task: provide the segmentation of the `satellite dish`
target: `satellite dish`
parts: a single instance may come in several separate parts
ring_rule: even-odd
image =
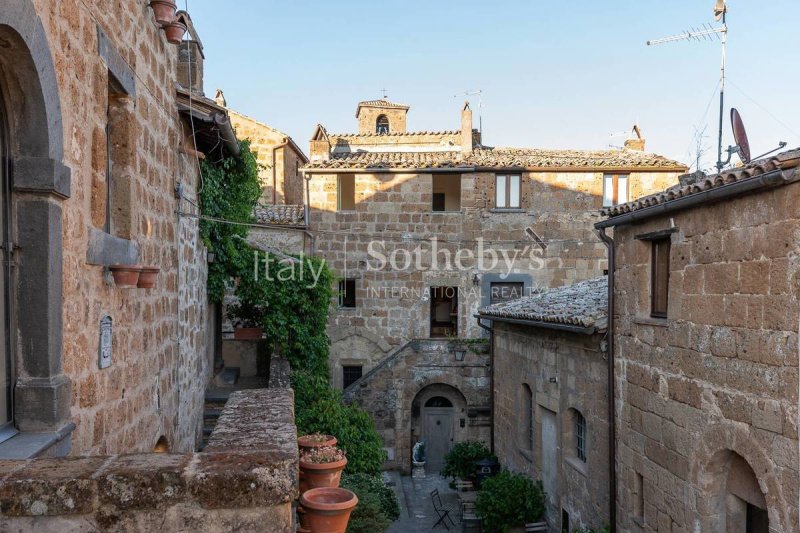
[[[718,21],[722,20],[723,14],[727,13],[727,7],[724,0],[716,0],[714,11],[714,15],[716,20]]]
[[[751,155],[749,143],[744,125],[740,115],[736,108],[731,108],[731,122],[734,139],[738,148],[738,152],[742,161],[746,164],[751,161]]]

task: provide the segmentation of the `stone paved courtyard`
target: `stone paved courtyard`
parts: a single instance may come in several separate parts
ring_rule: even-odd
[[[423,479],[402,476],[396,472],[386,472],[385,477],[394,484],[401,510],[400,518],[388,529],[389,533],[402,533],[431,531],[438,518],[432,504],[430,493],[435,489],[439,489],[443,505],[453,509],[450,514],[456,527],[448,522],[449,531],[462,531],[458,510],[459,506],[457,492],[448,486],[448,481],[437,474],[429,474]],[[439,524],[434,531],[446,531],[445,527]]]

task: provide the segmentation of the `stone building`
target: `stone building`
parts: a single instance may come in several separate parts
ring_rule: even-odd
[[[792,150],[708,177],[688,177],[665,191],[605,210],[609,218],[597,224],[600,229],[613,228],[611,282],[613,289],[610,323],[615,363],[618,528],[622,531],[798,532],[799,477],[798,450],[798,321],[800,306],[798,281],[800,236],[800,150]]]
[[[478,317],[491,323],[493,383],[493,433],[494,451],[503,466],[542,481],[546,495],[546,518],[552,531],[571,531],[579,527],[600,527],[609,522],[609,464],[609,397],[608,366],[605,345],[608,294],[607,277],[601,277],[482,308]]]
[[[33,0],[9,0],[0,4],[0,114],[3,154],[10,163],[2,167],[3,259],[7,267],[2,276],[2,362],[0,417],[0,458],[23,458],[47,455],[88,455],[142,452],[165,447],[178,451],[193,451],[201,433],[203,394],[210,366],[207,348],[206,259],[195,216],[178,216],[177,211],[193,214],[199,181],[197,161],[205,148],[202,139],[193,140],[188,116],[201,111],[182,88],[176,95],[178,56],[175,46],[168,43],[146,2],[108,3],[67,0],[56,3]],[[160,267],[156,289],[119,289],[109,273],[109,264],[138,264]],[[194,123],[199,136],[224,135],[227,118],[223,112]]]
[[[325,258],[339,278],[339,300],[333,302],[329,325],[331,344],[330,371],[333,385],[344,388],[365,376],[354,395],[383,386],[386,368],[376,375],[369,372],[396,352],[415,353],[402,347],[413,339],[440,339],[446,349],[448,338],[480,338],[483,332],[472,317],[480,307],[531,292],[534,288],[559,286],[600,276],[606,267],[606,248],[593,232],[600,207],[648,194],[675,183],[684,165],[644,151],[644,139],[633,139],[625,149],[594,151],[495,148],[484,145],[480,132],[474,129],[468,102],[461,110],[458,129],[436,132],[407,130],[408,106],[381,100],[362,102],[357,107],[358,133],[332,134],[319,124],[311,138],[310,161],[302,170],[309,187],[309,231],[315,235],[318,254]],[[409,433],[386,429],[387,447],[399,463],[410,466]],[[420,366],[398,365],[391,378],[412,381]],[[414,395],[409,393],[390,418],[402,424]],[[450,384],[468,398],[464,382]],[[372,408],[365,398],[359,399],[367,409]],[[482,395],[488,398],[488,379]],[[479,423],[489,426],[488,416]]]

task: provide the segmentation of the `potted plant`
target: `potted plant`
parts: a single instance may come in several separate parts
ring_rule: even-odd
[[[163,26],[167,39],[170,44],[180,44],[187,30],[187,26],[181,22],[174,20],[168,23]]]
[[[118,264],[109,266],[112,275],[116,286],[119,288],[136,288],[142,269],[141,265],[125,265]]]
[[[142,266],[140,274],[138,279],[137,288],[144,288],[149,289],[155,287],[158,274],[160,272],[160,268],[155,266]]]
[[[261,320],[264,315],[264,307],[245,301],[240,301],[240,303],[230,305],[227,309],[227,314],[234,326],[234,338],[237,340],[260,340],[263,335],[263,329],[261,325]]]
[[[487,446],[481,442],[475,441],[463,441],[455,444],[451,450],[445,455],[445,465],[441,472],[441,476],[446,478],[470,480],[476,483],[476,463],[481,460],[493,457]]]
[[[538,521],[544,514],[544,501],[545,495],[540,481],[535,482],[527,475],[502,471],[497,475],[484,480],[478,495],[475,505],[476,515],[482,519],[486,530],[507,533],[523,528],[525,524]]]
[[[301,450],[305,450],[322,447],[331,447],[336,446],[337,442],[336,437],[319,433],[314,433],[298,437],[298,444]]]
[[[311,489],[303,493],[300,498],[300,503],[306,511],[307,521],[313,533],[345,533],[351,513],[358,503],[358,498],[354,493],[346,489],[329,487]]]
[[[155,19],[162,27],[174,21],[177,10],[176,0],[151,0],[149,5],[153,10]]]
[[[302,450],[300,454],[300,492],[315,488],[338,487],[340,482],[341,474],[347,463],[345,452],[334,446],[325,446]]]

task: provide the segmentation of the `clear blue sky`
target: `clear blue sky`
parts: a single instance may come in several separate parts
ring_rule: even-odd
[[[286,132],[305,150],[315,125],[322,122],[331,132],[354,131],[356,102],[380,97],[385,87],[391,100],[411,105],[409,130],[458,129],[459,105],[466,90],[483,89],[484,143],[495,146],[598,149],[623,142],[609,135],[627,130],[638,120],[650,150],[687,162],[695,126],[707,125],[708,167],[715,162],[718,102],[712,95],[719,79],[720,45],[715,42],[682,42],[649,47],[644,42],[712,22],[713,0],[508,0],[490,1],[409,0],[399,1],[237,0],[189,0],[187,5],[206,48],[205,92],[211,97],[217,87],[224,89],[229,106]],[[730,0],[727,107],[737,106],[745,120],[754,156],[786,140],[791,148],[800,146],[800,47],[797,30],[800,8],[798,0]],[[724,146],[732,141],[726,117]],[[177,1],[183,9],[188,0]]]

